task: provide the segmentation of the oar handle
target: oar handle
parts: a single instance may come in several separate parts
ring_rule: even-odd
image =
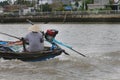
[[[33,25],[34,25],[33,22],[28,19],[26,21]]]
[[[81,55],[84,57],[87,57],[85,55],[73,49],[72,47],[62,43],[63,42],[60,42],[54,39],[53,42],[59,44],[68,48]]]
[[[21,40],[21,38],[11,35],[6,33],[0,32],[0,34],[7,35],[7,36],[15,38]]]
[[[63,52],[67,55],[71,55],[69,54],[68,54],[64,49]]]
[[[70,49],[81,55],[84,57],[85,57],[87,56],[77,51],[72,48]]]

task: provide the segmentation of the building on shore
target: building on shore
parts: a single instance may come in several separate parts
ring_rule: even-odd
[[[58,2],[62,2],[64,4],[70,4],[71,0],[51,0],[52,3]]]
[[[0,13],[3,13],[3,7],[0,6]]]
[[[94,0],[94,4],[100,4],[104,5],[109,3],[109,0]]]
[[[94,0],[94,4],[90,4],[86,5],[88,6],[88,9],[101,9],[105,8],[105,5],[109,4],[109,0]]]

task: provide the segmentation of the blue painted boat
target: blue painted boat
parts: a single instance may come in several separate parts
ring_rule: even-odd
[[[8,43],[4,41],[0,41],[1,45],[0,43],[0,58],[9,59],[9,60],[14,59],[16,59],[24,61],[36,61],[47,60],[47,59],[55,57],[62,54],[63,50],[59,47],[57,47],[52,50],[51,51],[51,47],[45,47],[44,50],[36,52],[24,52],[14,51],[12,48],[14,47],[16,46],[11,46],[13,47],[11,48],[12,47],[4,46]],[[22,46],[21,47],[22,49]]]

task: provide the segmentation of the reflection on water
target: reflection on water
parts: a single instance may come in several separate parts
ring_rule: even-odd
[[[53,59],[47,60],[48,61],[36,62],[25,62],[18,60],[8,60],[0,59],[0,80],[49,80],[119,80],[120,78],[120,68],[119,70],[120,64],[120,58],[119,60],[120,52],[120,29],[119,24],[41,24],[37,23],[37,25],[40,25],[42,30],[46,31],[48,29],[55,29],[59,30],[59,34],[56,37],[56,39],[62,42],[71,46],[76,50],[87,56],[86,58],[85,58],[71,50],[65,47],[61,46],[63,48],[71,55],[69,56],[63,54]],[[19,37],[26,36],[24,35],[28,33],[27,28],[31,25],[29,24],[1,24],[0,27],[0,32],[2,32],[10,34]],[[0,34],[0,39],[3,40],[16,40],[16,39],[3,35]]]

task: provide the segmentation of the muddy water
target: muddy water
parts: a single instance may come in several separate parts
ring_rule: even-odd
[[[63,42],[63,43],[73,47],[76,50],[87,56],[86,58],[85,58],[71,50],[65,47],[61,46],[63,48],[71,55],[69,56],[63,54],[53,59],[47,60],[48,61],[36,62],[25,62],[18,60],[8,60],[0,59],[0,80],[120,80],[120,44],[120,28],[119,24],[53,24],[47,23],[49,24],[45,24],[35,23],[40,26],[41,26],[41,29],[45,31],[48,29],[55,29],[59,30],[59,34],[56,37],[57,40]],[[27,35],[27,28],[32,25],[28,24],[0,24],[0,32],[2,32],[14,35],[20,37],[25,36],[26,33]],[[0,35],[0,40],[17,40],[15,39],[4,35]]]

